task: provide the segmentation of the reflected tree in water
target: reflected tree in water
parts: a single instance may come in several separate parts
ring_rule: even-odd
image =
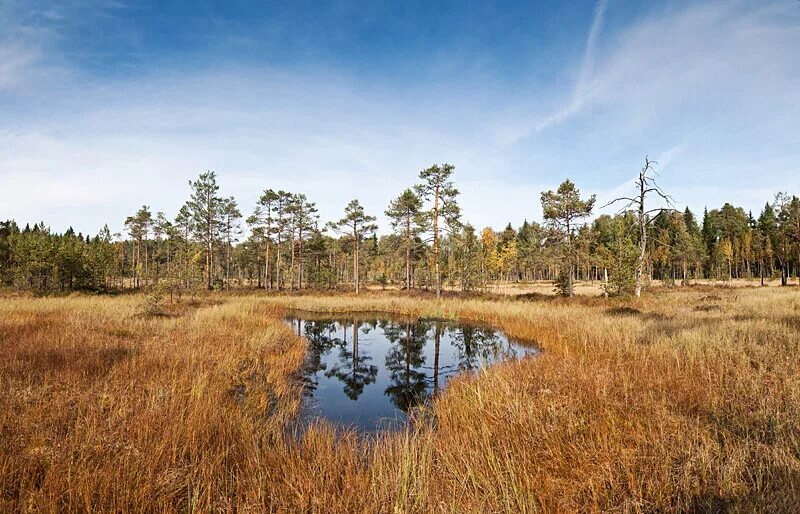
[[[362,394],[365,386],[375,382],[378,371],[377,367],[367,363],[372,359],[367,354],[362,355],[359,346],[359,321],[354,320],[352,324],[352,343],[349,350],[346,340],[347,326],[343,322],[345,338],[340,345],[339,358],[340,363],[325,372],[325,377],[335,377],[344,384],[344,392],[350,399],[355,400]]]
[[[516,356],[516,354],[502,337],[494,329],[472,326],[449,326],[448,330],[453,344],[458,350],[458,366],[460,371],[476,371],[483,365],[499,360]]]
[[[390,373],[390,383],[384,391],[396,407],[406,412],[415,406],[425,401],[427,394],[427,378],[425,372],[419,369],[424,365],[425,361],[424,349],[427,338],[428,325],[424,323],[386,323],[382,328],[386,337],[392,344],[392,348],[387,352],[385,364]]]
[[[439,388],[440,356],[440,347],[442,332],[443,334],[442,324],[437,322],[434,327],[434,366],[433,389],[433,397],[438,396]]]
[[[289,320],[296,334],[305,336],[309,344],[303,375],[306,385],[304,394],[317,400],[309,404],[309,413],[347,423],[352,422],[371,431],[389,419],[395,419],[434,398],[445,386],[450,377],[461,372],[472,372],[482,366],[519,353],[524,356],[528,351],[515,343],[509,343],[503,333],[489,328],[470,326],[443,320],[402,319],[349,313],[348,318],[320,316],[303,319],[293,318]],[[375,385],[367,392],[368,384]]]
[[[302,334],[310,343],[308,349],[303,374],[303,380],[305,384],[305,394],[310,395],[318,386],[317,372],[326,370],[327,366],[322,360],[323,355],[329,352],[332,348],[337,347],[342,345],[342,340],[336,336],[336,329],[337,323],[334,321],[303,321]],[[301,321],[297,319],[298,329],[298,335],[300,335],[300,325]]]

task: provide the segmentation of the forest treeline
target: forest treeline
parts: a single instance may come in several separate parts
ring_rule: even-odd
[[[418,184],[401,192],[384,210],[391,223],[391,233],[377,236],[376,218],[355,199],[344,207],[341,219],[322,222],[314,203],[301,193],[267,189],[245,215],[233,197],[221,196],[216,174],[209,170],[190,183],[190,196],[173,220],[145,205],[124,220],[125,234],[112,234],[106,224],[97,235],[85,235],[71,230],[55,234],[42,222],[21,227],[14,221],[0,222],[0,280],[4,285],[46,292],[78,290],[104,291],[154,286],[178,290],[202,287],[212,289],[240,287],[287,291],[309,288],[358,288],[364,283],[436,290],[439,295],[444,287],[476,291],[495,281],[554,281],[559,291],[571,295],[573,280],[601,281],[609,294],[630,294],[654,278],[681,285],[695,279],[778,278],[786,285],[800,271],[800,198],[780,193],[756,215],[728,203],[703,212],[701,219],[688,209],[644,208],[654,193],[669,201],[652,180],[649,160],[639,177],[637,196],[618,199],[626,202],[615,215],[601,215],[588,222],[596,206],[594,196],[584,198],[569,179],[554,191],[542,192],[543,223],[525,221],[515,229],[510,223],[503,230],[479,229],[462,219],[451,164],[435,165],[419,173]]]

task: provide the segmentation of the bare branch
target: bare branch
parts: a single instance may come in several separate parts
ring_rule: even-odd
[[[649,214],[655,212],[661,213],[664,212],[680,212],[676,209],[667,207],[663,207],[661,208],[657,208],[645,211],[645,214]]]
[[[639,201],[636,199],[631,198],[627,197],[618,197],[608,202],[600,207],[600,209],[602,209],[620,201],[626,200],[630,202],[635,203]]]

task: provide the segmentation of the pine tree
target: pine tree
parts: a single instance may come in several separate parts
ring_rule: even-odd
[[[225,285],[226,289],[230,289],[230,276],[231,254],[233,247],[233,243],[238,242],[238,237],[242,232],[240,222],[242,215],[238,208],[236,200],[232,196],[222,200],[221,205],[221,232],[225,242]]]
[[[431,202],[428,218],[432,232],[434,278],[437,298],[441,297],[442,285],[442,278],[440,270],[440,245],[441,231],[446,228],[451,231],[456,230],[459,225],[460,211],[456,199],[459,193],[450,179],[455,167],[446,163],[442,165],[435,164],[419,173],[419,178],[423,181],[415,187],[415,193],[424,201]],[[442,218],[446,222],[444,227],[441,223]]]
[[[272,189],[264,190],[258,201],[254,214],[248,218],[247,223],[254,229],[260,229],[264,244],[264,288],[272,290],[273,286],[273,282],[271,270],[271,249],[273,242],[273,234],[275,233],[274,222],[275,211],[280,195]]]
[[[406,189],[400,196],[390,202],[389,206],[385,213],[391,220],[393,229],[402,237],[402,247],[405,257],[405,286],[407,290],[411,290],[411,255],[415,245],[415,240],[422,231],[426,229],[425,217],[422,212],[422,200],[410,189]]]
[[[135,215],[126,218],[125,225],[128,231],[129,235],[135,243],[135,253],[133,261],[134,279],[134,287],[140,287],[140,277],[142,273],[147,277],[148,269],[148,259],[147,242],[152,222],[152,215],[148,206],[144,205],[137,211]],[[142,264],[142,246],[144,246],[144,264]]]
[[[611,221],[612,237],[608,242],[604,263],[608,270],[608,280],[604,287],[607,294],[617,296],[627,296],[635,293],[636,283],[636,269],[638,257],[638,248],[633,238],[637,228],[635,219],[630,214],[618,215]]]
[[[187,205],[192,218],[192,226],[195,238],[202,244],[205,257],[205,264],[206,286],[210,291],[213,287],[213,282],[215,274],[214,265],[214,252],[222,224],[223,199],[218,196],[219,187],[216,182],[215,172],[209,171],[200,174],[196,181],[190,181],[191,195]]]
[[[586,200],[581,200],[580,192],[570,180],[565,180],[555,192],[551,190],[541,194],[544,220],[552,231],[553,239],[561,249],[563,258],[560,275],[556,285],[560,293],[569,297],[574,297],[573,284],[573,270],[575,263],[575,233],[577,229],[582,224],[582,220],[590,215],[596,200],[595,194]]]
[[[295,272],[295,242],[294,233],[298,234],[296,239],[297,245],[298,261],[297,272],[298,288],[302,289],[303,285],[304,256],[303,247],[305,238],[306,240],[310,230],[316,225],[317,219],[317,210],[314,203],[308,201],[306,195],[302,194],[292,195],[286,209],[292,225],[290,241],[291,239],[291,265],[290,288],[294,288]]]
[[[353,239],[353,280],[355,293],[359,295],[360,287],[360,282],[359,251],[362,239],[365,233],[376,231],[377,227],[373,222],[377,219],[373,216],[367,215],[358,200],[354,199],[349,202],[345,209],[345,216],[337,222],[333,226],[341,230],[346,230]]]

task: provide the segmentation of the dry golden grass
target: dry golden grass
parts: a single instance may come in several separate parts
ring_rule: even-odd
[[[298,394],[288,378],[303,361],[303,344],[288,329],[270,319],[264,307],[247,301],[196,307],[179,316],[147,319],[138,314],[141,298],[86,298],[7,300],[0,304],[0,461],[0,512],[32,509],[38,511],[88,510],[98,511],[220,509],[261,505],[264,493],[257,454],[281,437],[284,425],[299,408]]]
[[[14,298],[0,301],[0,511],[220,511],[327,512],[752,511],[793,512],[800,499],[800,288],[695,288],[656,292],[636,301],[585,298],[524,301],[508,298],[438,300],[397,295],[331,296],[228,296],[173,308],[173,316],[147,319],[137,314],[140,297],[39,299]],[[412,430],[366,440],[319,422],[300,434],[291,428],[301,393],[292,377],[302,361],[304,346],[279,319],[284,307],[323,311],[390,311],[396,313],[482,320],[501,326],[510,336],[538,341],[545,351],[540,357],[496,366],[477,376],[456,378]]]
[[[510,282],[504,281],[496,281],[486,285],[481,291],[485,294],[507,296],[513,296],[525,294],[533,294],[549,296],[556,296],[553,281]],[[711,286],[721,288],[744,288],[761,287],[759,278],[743,279],[728,280],[700,279],[691,280],[691,287],[702,287]],[[574,294],[580,296],[603,296],[603,282],[598,280],[591,281],[581,280],[574,283]],[[382,286],[375,284],[363,286],[367,290],[374,292],[382,291],[403,293],[401,284]],[[670,287],[669,283],[659,280],[653,280],[650,285],[654,288]],[[768,279],[764,281],[766,287],[780,287],[780,279]],[[457,285],[445,284],[444,291],[459,293],[460,289]],[[792,279],[793,285],[797,284],[796,280]]]

